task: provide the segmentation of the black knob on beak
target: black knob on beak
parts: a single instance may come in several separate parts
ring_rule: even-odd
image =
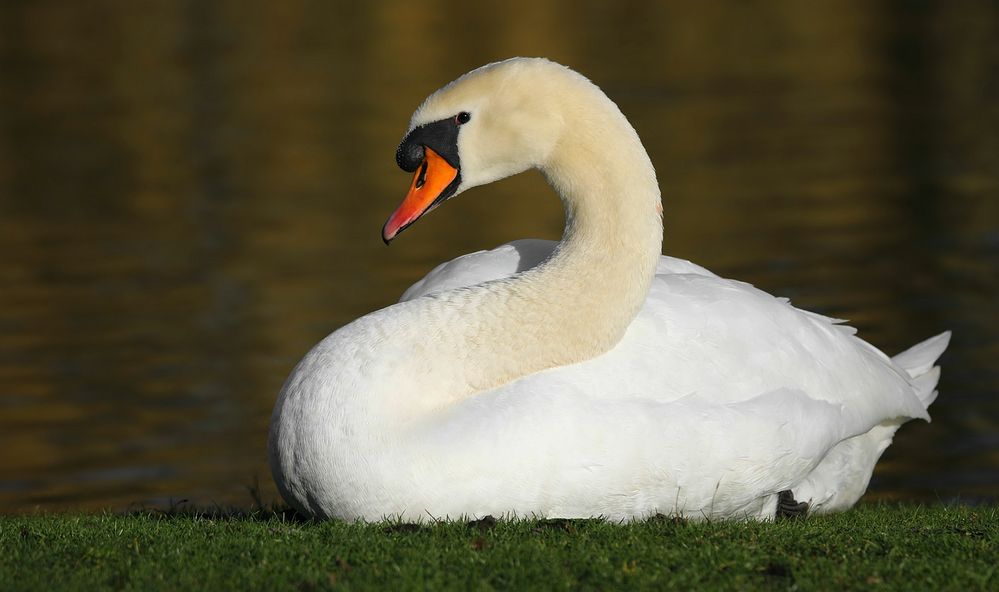
[[[460,169],[460,163],[457,144],[459,127],[455,117],[448,118],[422,125],[411,130],[398,146],[396,153],[396,160],[399,167],[405,171],[412,173],[418,169],[425,159],[425,147],[431,149],[446,160],[448,164],[456,169]]]
[[[407,172],[414,172],[421,164],[425,157],[425,153],[423,145],[412,141],[408,138],[398,147],[396,154],[396,160],[399,167]]]

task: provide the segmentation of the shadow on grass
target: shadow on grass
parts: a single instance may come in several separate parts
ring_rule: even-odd
[[[165,507],[158,507],[140,506],[121,512],[121,515],[132,517],[144,517],[160,519],[195,519],[264,522],[275,521],[293,523],[317,523],[321,521],[302,515],[292,508],[278,505],[267,507],[247,508],[222,506],[218,505],[209,507],[190,505],[187,500],[178,500]]]
[[[137,506],[121,512],[121,516],[150,518],[158,520],[184,519],[245,522],[276,522],[292,524],[312,524],[317,525],[330,522],[351,523],[337,519],[319,519],[301,514],[292,507],[281,504],[264,504],[256,497],[253,507],[225,506],[217,504],[205,507],[194,504],[185,499],[171,500],[166,506]],[[491,514],[481,518],[450,520],[434,518],[421,522],[412,522],[390,517],[378,522],[367,524],[388,535],[427,533],[441,527],[451,529],[464,527],[473,532],[484,534],[495,529],[498,525],[519,523],[535,535],[556,534],[575,534],[596,525],[613,523],[602,518],[541,518],[507,517],[495,518]],[[688,519],[674,515],[656,514],[638,522],[668,530],[680,529],[691,523]]]
[[[164,506],[135,505],[120,514],[130,516],[166,519],[174,518],[262,522],[276,521],[290,523],[316,523],[320,521],[312,517],[304,515],[289,506],[283,504],[265,503],[260,493],[259,482],[255,477],[254,484],[246,487],[253,504],[249,508],[237,506],[224,506],[217,503],[207,507],[193,504],[187,499],[172,499]]]

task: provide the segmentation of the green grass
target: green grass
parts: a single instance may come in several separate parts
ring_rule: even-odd
[[[471,524],[359,524],[301,521],[281,512],[234,513],[152,512],[128,515],[49,515],[0,517],[0,587],[6,590],[95,589],[176,590],[203,589],[267,590],[376,589],[605,589],[609,588],[700,589],[803,589],[954,590],[999,589],[999,507],[967,507],[866,505],[845,514],[771,523],[721,523],[687,522],[663,517],[623,526],[594,520],[527,521]]]

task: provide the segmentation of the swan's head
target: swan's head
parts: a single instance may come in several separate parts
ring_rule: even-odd
[[[413,115],[407,134],[397,149],[396,158],[399,167],[414,174],[408,194],[383,227],[383,240],[387,243],[400,232],[445,201],[467,189],[503,178],[543,164],[560,138],[563,125],[562,103],[574,84],[592,85],[586,79],[565,67],[540,58],[516,58],[485,66],[466,74],[431,95]]]

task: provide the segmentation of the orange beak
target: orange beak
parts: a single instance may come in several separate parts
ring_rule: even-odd
[[[428,147],[424,147],[425,153],[424,160],[415,172],[409,191],[401,204],[388,219],[382,230],[382,237],[386,245],[403,230],[422,216],[435,208],[449,196],[444,193],[458,176],[459,171],[436,152]]]

